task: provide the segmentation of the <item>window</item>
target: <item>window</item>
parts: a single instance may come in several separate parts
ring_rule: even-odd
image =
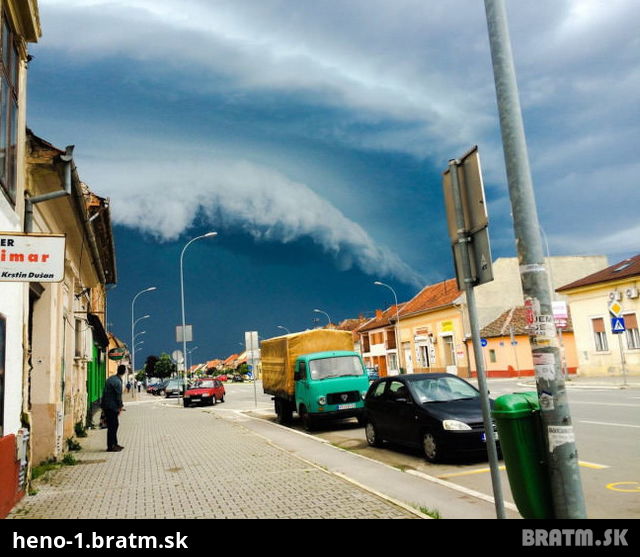
[[[384,393],[385,388],[387,384],[386,382],[380,382],[371,394],[371,398],[381,398]]]
[[[489,352],[490,363],[496,363],[497,359],[496,354],[496,350],[494,349],[490,349]]]
[[[444,348],[445,354],[445,364],[448,366],[455,365],[456,363],[454,341],[453,336],[443,336]]]
[[[396,339],[395,330],[393,329],[387,329],[386,333],[387,337],[387,349],[395,349],[396,347]]]
[[[311,379],[316,380],[338,377],[364,375],[364,370],[361,361],[358,356],[337,356],[311,360],[309,364]]]
[[[640,349],[640,334],[638,328],[637,317],[635,313],[623,315],[625,323],[625,334],[627,346],[628,350]]]
[[[389,386],[389,392],[388,390],[390,400],[404,399],[408,399],[409,397],[408,389],[404,383],[397,381],[392,381]]]
[[[430,357],[430,349],[428,345],[419,345],[419,353],[420,361],[425,368],[431,367],[432,363]]]
[[[596,351],[601,352],[605,352],[609,350],[608,345],[605,328],[604,319],[602,318],[596,318],[592,320],[592,326],[594,335],[595,347]]]
[[[394,353],[387,354],[388,369],[396,370],[398,369],[397,360],[397,356],[395,353]]]
[[[362,335],[363,348],[363,352],[368,353],[366,352],[370,352],[370,342],[369,335],[367,334],[363,334],[365,335]]]
[[[14,205],[16,200],[16,160],[17,138],[18,89],[19,64],[20,60],[16,46],[16,37],[9,23],[7,15],[3,11],[1,24],[0,57],[0,184],[5,194]]]

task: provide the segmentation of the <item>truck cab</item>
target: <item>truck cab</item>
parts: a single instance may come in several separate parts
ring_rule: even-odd
[[[319,420],[355,417],[362,423],[364,408],[364,397],[370,384],[365,367],[359,354],[349,351],[330,351],[300,355],[295,362],[295,408],[302,420],[305,429],[313,429]]]

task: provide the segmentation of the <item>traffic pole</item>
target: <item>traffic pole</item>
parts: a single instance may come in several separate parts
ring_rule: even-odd
[[[455,249],[460,256],[461,267],[458,271],[462,274],[461,280],[466,298],[477,376],[486,440],[496,515],[498,519],[505,519],[506,515],[499,466],[497,449],[489,398],[489,391],[486,378],[484,358],[484,353],[481,343],[478,314],[474,290],[474,281],[469,252],[469,244],[472,240],[467,229],[466,231],[461,189],[458,178],[458,172],[459,160],[449,160],[449,170],[456,219],[457,239]]]
[[[485,5],[500,124],[522,286],[530,327],[530,337],[537,389],[541,410],[541,415],[555,519],[587,518],[579,470],[575,438],[561,365],[561,354],[553,317],[551,289],[545,264],[526,144],[525,135],[513,61],[504,0],[485,0]]]

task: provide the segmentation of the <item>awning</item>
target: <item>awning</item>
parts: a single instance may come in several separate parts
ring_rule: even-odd
[[[109,340],[106,332],[100,319],[97,315],[88,312],[88,319],[89,323],[93,330],[94,334],[94,339],[105,351],[109,344]]]

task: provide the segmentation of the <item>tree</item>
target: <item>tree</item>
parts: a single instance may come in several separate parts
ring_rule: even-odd
[[[170,377],[172,374],[177,372],[177,367],[169,355],[164,352],[156,362],[154,368],[154,377],[165,378]]]
[[[144,368],[145,375],[148,377],[156,377],[155,370],[155,365],[159,359],[156,355],[151,355],[147,357]]]

